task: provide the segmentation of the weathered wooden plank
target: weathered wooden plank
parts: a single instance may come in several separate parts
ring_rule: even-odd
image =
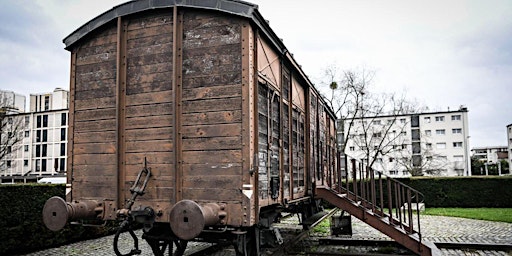
[[[197,163],[201,164],[210,163],[241,163],[242,161],[241,154],[241,150],[222,150],[218,151],[184,151],[182,154],[183,163],[185,164],[189,163],[190,164]]]
[[[219,74],[229,72],[241,72],[241,48],[240,44],[234,44],[230,45],[223,45],[215,47],[205,48],[198,48],[193,50],[183,50],[183,77],[185,78],[195,76],[201,76],[207,74]]]
[[[173,58],[172,52],[168,52],[170,53],[161,54],[147,53],[145,55],[139,56],[128,56],[127,60],[127,64],[128,70],[130,70],[135,67],[137,68],[141,66],[148,65],[150,65],[162,63],[167,63],[172,70],[172,56]]]
[[[168,152],[173,150],[173,145],[172,141],[168,140],[143,140],[141,141],[127,141],[126,144],[126,152],[131,153],[136,152],[140,153],[147,152]]]
[[[149,162],[147,162],[147,167],[150,168],[152,175],[156,178],[161,176],[170,177],[174,177],[174,166],[170,164],[161,164]],[[136,176],[142,170],[143,166],[143,162],[139,163],[127,165],[126,166],[126,175],[129,176]]]
[[[199,164],[183,164],[183,173],[185,177],[194,176],[198,176],[219,175],[242,175],[242,167],[241,163],[225,163]]]
[[[171,63],[167,63],[162,63],[146,64],[134,67],[129,67],[128,69],[128,73],[127,75],[128,79],[135,81],[142,81],[141,74],[147,74],[145,75],[153,74],[157,74],[169,72],[172,72],[172,65]],[[169,84],[170,82],[170,76],[169,78]]]
[[[113,131],[109,131],[87,132],[79,132],[75,131],[73,135],[74,135],[74,139],[73,140],[75,144],[86,143],[110,142],[112,142],[116,140],[116,132],[112,130]]]
[[[168,9],[164,9],[160,10],[156,9],[151,11],[152,12],[148,14],[144,13],[139,14],[141,15],[131,16],[130,23],[128,27],[129,30],[146,28],[147,27],[159,26],[165,24],[172,26],[173,20],[173,14]]]
[[[183,90],[183,94],[182,96],[183,100],[209,99],[232,97],[241,96],[242,91],[240,83],[236,85],[229,85],[210,87],[205,87],[186,89]]]
[[[95,81],[111,79],[116,79],[116,64],[115,59],[111,61],[107,61],[103,62],[77,66],[75,75],[76,81],[82,84],[89,81]],[[78,90],[88,90],[82,87],[75,89]]]
[[[95,46],[104,44],[109,43],[114,43],[117,41],[117,37],[115,36],[117,32],[117,22],[111,22],[103,27],[96,30],[95,29],[95,34],[93,38],[89,40],[85,40],[80,46],[80,48],[94,47]]]
[[[79,198],[96,199],[100,201],[107,199],[113,200],[116,193],[116,189],[115,182],[111,182],[110,184],[105,184],[97,185],[87,184],[73,183],[73,198]]]
[[[115,61],[117,53],[117,45],[114,43],[111,44],[101,45],[95,47],[85,48],[81,48],[77,53],[77,61],[76,65],[78,66],[104,62]]]
[[[183,89],[192,88],[197,88],[214,86],[223,85],[236,84],[240,84],[242,76],[240,71],[236,70],[231,72],[226,72],[219,74],[208,74],[200,76],[188,76],[183,79]]]
[[[158,116],[136,117],[126,118],[125,125],[126,130],[138,129],[143,128],[161,128],[166,127],[169,132],[172,132],[173,119],[173,115],[160,115]]]
[[[127,96],[126,99],[126,104],[127,106],[136,105],[146,104],[159,103],[168,103],[172,102],[172,92],[170,91],[159,91],[161,92],[141,93],[135,94]]]
[[[234,123],[241,123],[241,110],[235,110],[231,111],[207,112],[200,113],[182,114],[182,123],[185,125],[195,125],[204,124],[206,125],[211,124]]]
[[[75,99],[77,100],[100,99],[100,98],[113,97],[116,95],[115,86],[108,86],[112,84],[108,83],[107,86],[103,86],[99,87],[96,89],[77,92],[75,94]]]
[[[84,177],[91,176],[97,177],[106,176],[111,176],[116,174],[118,170],[117,169],[117,165],[113,164],[96,164],[92,163],[94,164],[82,165],[73,165],[72,173],[73,177],[77,177],[84,176]]]
[[[242,101],[240,97],[235,97],[231,98],[211,99],[200,100],[186,101],[183,102],[183,113],[209,112],[221,111],[230,110],[240,110]]]
[[[143,161],[144,162],[145,157],[147,161],[151,163],[160,164],[174,164],[173,153],[171,152],[144,152],[142,153],[126,153],[126,164],[129,165],[133,164],[142,166]]]
[[[160,34],[172,34],[173,27],[172,26],[168,26],[162,25],[164,26],[157,26],[145,28],[128,30],[127,33],[127,37],[130,38],[135,38],[152,37],[156,36]]]
[[[92,109],[111,108],[115,108],[115,98],[111,97],[106,97],[108,98],[100,98],[92,100],[88,99],[84,100],[76,100],[75,98],[75,111],[86,110]]]
[[[112,91],[115,91],[111,88],[115,88],[115,79],[106,79],[104,80],[93,80],[81,81],[77,81],[76,86],[78,87],[76,91],[75,89],[76,94],[80,95],[81,99],[85,97],[81,94],[87,94],[87,95],[91,94],[91,92],[95,94],[92,95],[99,97],[104,97],[110,95]],[[100,93],[95,93],[95,90],[96,91],[108,91],[109,93],[110,94],[104,96]],[[87,99],[87,97],[84,98]]]
[[[127,89],[127,95],[131,95],[141,93],[145,93],[163,91],[168,91],[172,89],[172,82],[170,81],[159,81],[161,82],[141,83],[129,86]]]
[[[183,138],[204,137],[224,137],[237,136],[241,136],[241,123],[234,123],[230,124],[225,124],[209,125],[187,126],[182,127],[182,132]]]
[[[148,73],[148,74],[140,72],[136,72],[136,73],[127,77],[127,83],[131,85],[143,83],[164,82],[170,82],[170,78],[172,77],[172,72],[170,71],[164,71],[166,72],[156,73]],[[132,70],[130,70],[130,72],[135,72]]]
[[[100,46],[114,44],[117,42],[117,37],[112,35],[113,34],[105,34],[103,35],[99,35],[95,36],[93,40],[89,40],[82,44],[80,48],[84,49],[97,47]],[[116,32],[115,28],[114,30],[108,32],[116,33]]]
[[[92,121],[96,120],[115,119],[116,117],[116,110],[113,108],[105,108],[101,109],[91,109],[83,111],[84,110],[76,111],[75,114],[75,120],[78,121]]]
[[[143,56],[149,54],[162,54],[169,55],[172,51],[172,43],[158,38],[150,37],[146,37],[144,42],[138,42],[143,39],[136,39],[128,41],[128,48],[127,52],[128,56]],[[166,37],[172,37],[172,34],[165,34]],[[151,46],[147,41],[152,42]]]
[[[156,116],[169,114],[173,113],[173,111],[174,107],[172,103],[160,103],[158,104],[143,105],[131,106],[127,106],[126,109],[126,117],[152,116]]]
[[[78,133],[83,132],[90,132],[107,131],[111,131],[117,129],[116,122],[115,120],[102,120],[98,121],[91,121],[79,122],[75,122],[75,133],[78,132]]]
[[[89,175],[85,174],[87,175],[73,175],[73,182],[74,184],[87,185],[93,185],[91,186],[97,185],[108,184],[112,184],[117,181],[116,180],[116,176],[112,175],[103,175],[99,176],[95,175]]]
[[[172,138],[172,129],[171,129],[167,127],[162,127],[164,128],[153,128],[139,129],[135,129],[125,130],[125,140],[128,141],[132,141],[155,140],[171,140]]]
[[[117,158],[116,154],[94,154],[88,153],[80,155],[76,154],[74,155],[73,164],[74,166],[81,165],[89,165],[93,166],[104,165],[113,165],[117,162]],[[98,169],[88,169],[88,171],[93,171]]]
[[[240,24],[233,23],[229,24],[220,24],[216,26],[202,27],[198,27],[191,29],[184,29],[184,37],[183,44],[185,49],[190,49],[206,47],[213,47],[221,45],[230,44],[236,44],[241,42],[241,28]],[[216,19],[219,20],[229,20],[227,19]]]
[[[230,201],[240,201],[244,199],[244,197],[240,190],[240,186],[234,186],[232,185],[228,188],[201,188],[197,189],[191,188],[183,188],[183,197],[192,200],[209,200],[213,201],[221,199],[223,202]]]
[[[236,184],[241,184],[242,180],[242,176],[230,175],[211,175],[207,176],[185,176],[183,180],[183,187],[186,188],[231,188],[236,187]]]
[[[183,139],[182,144],[184,150],[214,150],[237,149],[241,149],[242,145],[241,140],[242,142],[241,135],[236,137],[217,137],[195,138],[191,138]]]
[[[102,143],[75,143],[74,146],[73,150],[74,154],[80,155],[81,154],[113,154],[117,152],[116,149],[116,143],[114,142],[106,142]]]

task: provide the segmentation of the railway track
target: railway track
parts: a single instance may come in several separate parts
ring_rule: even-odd
[[[312,233],[313,227],[317,225],[323,220],[329,217],[336,212],[330,212],[323,217],[315,222],[309,230],[302,230],[302,227],[295,216],[288,216],[282,219],[281,223],[276,225],[281,229],[283,237],[285,241],[281,247],[266,249],[264,255],[279,255],[284,256],[307,255],[313,256],[334,255],[370,255],[374,256],[385,255],[416,255],[394,241],[389,240],[367,239],[342,238],[336,237],[322,237],[318,238]],[[477,243],[455,242],[435,242],[436,246],[442,251],[443,255],[502,255],[504,256],[512,254],[512,244],[494,243]],[[205,255],[214,255],[218,256],[235,255],[234,250],[232,245],[223,244],[225,245],[213,245],[188,255],[200,256]]]

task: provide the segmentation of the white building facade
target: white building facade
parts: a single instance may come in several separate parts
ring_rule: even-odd
[[[405,177],[413,175],[448,176],[471,176],[470,168],[468,119],[467,108],[461,107],[458,111],[434,112],[422,113],[394,116],[381,116],[361,118],[354,120],[352,128],[348,131],[347,120],[343,125],[345,134],[350,133],[347,138],[345,152],[348,159],[355,159],[361,162],[371,164],[372,168],[394,177]]]
[[[23,136],[21,141],[5,159],[5,163],[0,171],[0,175],[3,183],[14,183],[35,181],[43,177],[54,176],[64,176],[66,172],[67,150],[68,115],[69,111],[69,92],[65,90],[57,88],[53,93],[34,94],[30,95],[30,112],[14,115],[18,118],[22,118],[25,124],[22,132]]]
[[[0,90],[0,108],[4,108],[6,109],[8,114],[21,113],[25,112],[26,98],[26,97],[20,94],[10,91]]]

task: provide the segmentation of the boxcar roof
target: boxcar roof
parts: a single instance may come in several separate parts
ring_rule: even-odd
[[[148,10],[155,9],[168,8],[176,6],[189,7],[193,8],[215,10],[247,18],[251,20],[270,41],[275,49],[280,53],[283,58],[288,60],[308,85],[315,91],[317,95],[321,95],[286,48],[279,37],[275,34],[258,10],[258,6],[248,2],[237,0],[203,0],[199,1],[195,0],[134,0],[119,5],[101,14],[80,27],[65,38],[63,40],[67,50],[71,49],[73,45],[88,34],[105,24],[118,18],[124,16]],[[329,113],[336,118],[332,110],[327,107]],[[323,101],[322,97],[319,98]]]

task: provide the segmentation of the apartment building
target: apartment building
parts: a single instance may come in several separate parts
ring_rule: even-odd
[[[12,114],[21,113],[25,112],[26,98],[25,96],[11,91],[0,90],[0,108],[4,109],[4,111],[8,114]]]
[[[467,108],[461,106],[457,111],[430,112],[391,116],[380,116],[357,118],[353,122],[349,133],[347,123],[351,120],[345,120],[343,124],[344,134],[348,134],[346,144],[345,153],[348,159],[356,159],[364,163],[372,163],[372,168],[394,177],[404,177],[412,175],[451,176],[471,176],[470,168],[468,119]]]
[[[499,175],[503,174],[504,168],[502,165],[502,161],[509,161],[509,151],[508,146],[488,146],[484,147],[476,147],[471,149],[471,156],[477,159],[484,164],[484,165],[480,171],[480,174],[485,175]]]
[[[69,111],[69,92],[63,89],[57,88],[52,93],[30,94],[30,112],[21,113],[9,115],[9,118],[23,123],[22,128],[18,132],[22,137],[17,145],[13,145],[9,155],[8,155],[1,161],[5,162],[0,165],[0,175],[2,183],[33,182],[43,177],[54,176],[64,176],[66,171],[68,115]]]

